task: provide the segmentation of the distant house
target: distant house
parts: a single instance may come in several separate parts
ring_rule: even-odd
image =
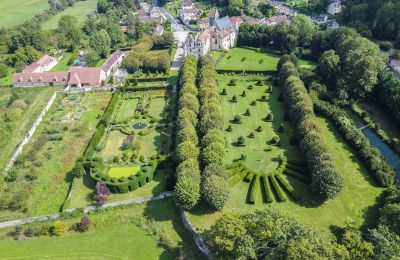
[[[58,62],[58,60],[57,59],[46,54],[47,55],[45,55],[37,61],[36,61],[29,65],[24,68],[23,72],[32,73],[42,72],[51,70]]]
[[[198,20],[197,23],[198,27],[203,30],[208,28],[210,26],[209,19],[207,18],[202,18]]]
[[[101,68],[74,67],[70,69],[69,74],[68,85],[72,87],[79,87],[79,88],[87,86],[103,86],[107,77],[105,73]]]
[[[191,0],[183,0],[181,4],[181,8],[184,9],[190,9],[194,8],[193,4]]]
[[[199,9],[195,8],[191,8],[189,9],[183,9],[179,10],[179,16],[181,21],[186,24],[190,22],[190,21],[194,21],[198,20],[202,12]]]
[[[109,77],[121,63],[125,55],[125,53],[121,51],[116,51],[110,56],[112,57],[108,58],[102,66],[101,68],[107,77]]]
[[[17,87],[18,86],[33,86],[31,87],[40,86],[62,86],[66,85],[69,77],[69,72],[25,72],[21,73],[13,73],[13,85]]]
[[[145,23],[161,23],[165,21],[166,19],[166,18],[162,12],[159,7],[154,7],[147,9],[143,7],[139,10],[139,12],[138,16],[141,21]]]
[[[161,25],[157,25],[155,28],[153,35],[156,36],[160,36],[162,35],[164,31],[164,27]]]
[[[336,1],[332,2],[332,3],[328,5],[327,9],[327,13],[331,14],[332,15],[337,14],[335,13],[340,13],[342,8],[341,2],[339,1]]]
[[[265,20],[265,24],[269,26],[274,26],[278,24],[284,23],[286,24],[290,24],[291,22],[291,18],[290,16],[282,15],[277,15],[279,16],[274,16],[269,18]]]

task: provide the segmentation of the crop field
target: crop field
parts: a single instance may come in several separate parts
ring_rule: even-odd
[[[7,118],[1,118],[0,128],[9,129],[6,131],[0,131],[0,154],[2,155],[0,158],[0,169],[3,170],[7,162],[11,157],[17,146],[20,143],[31,127],[36,119],[39,115],[52,95],[59,88],[52,87],[34,88],[36,89],[24,88],[18,88],[14,89],[7,87],[0,87],[0,114],[4,115]]]
[[[79,23],[82,24],[85,20],[88,14],[96,9],[96,6],[98,1],[96,0],[85,0],[87,1],[83,1],[75,2],[74,6],[70,7],[63,11],[50,18],[50,19],[43,24],[42,28],[46,30],[52,29],[56,29],[58,26],[58,22],[61,17],[65,15],[68,15],[76,17]]]
[[[77,159],[81,156],[94,129],[110,98],[110,93],[97,93],[77,94],[66,96],[59,94],[29,143],[27,144],[12,170],[17,178],[7,181],[0,191],[1,195],[10,200],[9,211],[0,211],[0,217],[6,219],[11,215],[24,211],[26,215],[37,215],[57,212],[65,200],[72,177],[70,172]]]
[[[40,13],[49,8],[48,0],[0,0],[0,27],[9,28],[15,26],[24,22],[31,18],[35,15]]]

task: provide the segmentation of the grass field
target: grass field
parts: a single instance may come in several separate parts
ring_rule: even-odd
[[[228,152],[225,157],[225,164],[232,163],[233,159],[238,159],[243,154],[247,155],[246,163],[251,169],[261,172],[271,172],[277,168],[279,155],[284,155],[290,158],[300,156],[297,147],[291,145],[287,142],[292,134],[289,125],[283,122],[283,103],[277,101],[278,90],[274,89],[270,97],[268,102],[263,101],[259,101],[263,95],[270,95],[266,93],[267,86],[272,87],[271,81],[265,82],[265,76],[244,76],[218,75],[218,90],[220,94],[225,87],[228,95],[221,95],[222,101],[222,111],[230,111],[224,114],[225,130],[229,125],[233,128],[231,132],[225,131],[227,139]],[[279,135],[281,140],[281,146],[269,146],[268,144],[273,135]],[[246,146],[238,147],[235,145],[240,135],[246,138]],[[263,120],[271,110],[274,115],[274,122],[266,122]],[[241,116],[242,124],[236,124],[232,122],[235,115]],[[285,130],[282,134],[276,131],[281,123],[284,123]],[[236,86],[229,86],[228,82],[233,79],[236,80]],[[237,96],[238,102],[230,102],[233,95]],[[263,86],[256,86],[257,80],[263,80]],[[255,130],[260,126],[264,129],[260,133]],[[256,99],[256,107],[249,104]],[[248,117],[245,114],[247,108],[251,113]],[[252,131],[255,138],[248,138]],[[273,151],[264,151],[268,146]],[[242,97],[242,91],[245,91],[246,96]],[[252,90],[248,89],[249,85],[253,86]]]
[[[278,62],[281,55],[277,53],[271,52],[260,52],[255,49],[245,48],[238,48],[240,47],[232,49],[227,52],[217,66],[217,70],[233,70],[256,71],[268,71],[275,70]],[[311,68],[315,68],[316,64],[314,62],[303,60],[299,60],[300,67]],[[216,61],[224,53],[220,52],[212,52],[211,54]]]
[[[48,0],[0,0],[0,27],[9,28],[15,26],[24,22],[30,19],[35,15],[40,13],[49,8]]]
[[[161,259],[174,259],[178,251],[190,259],[200,259],[190,235],[184,228],[180,220],[179,211],[175,207],[172,199],[163,199],[165,200],[152,202],[99,212],[88,216],[91,222],[89,231],[85,233],[73,232],[57,237],[42,236],[35,238],[29,238],[24,241],[16,241],[9,238],[4,239],[5,234],[12,229],[1,230],[0,251],[3,259],[7,258],[41,259],[45,258],[58,259]],[[160,237],[169,243],[173,250],[167,250],[161,246],[159,241]],[[79,217],[63,221],[68,227],[79,221]],[[41,223],[35,223],[33,227],[40,227]]]
[[[63,58],[50,70],[54,72],[67,71],[69,70],[69,67],[68,62],[72,55],[72,53],[65,52],[63,55]]]
[[[139,98],[134,98],[130,99],[127,99],[123,100],[120,108],[116,117],[116,121],[118,122],[122,122],[126,120],[128,120],[134,117],[134,113],[139,100]]]
[[[83,1],[75,2],[74,6],[70,7],[63,11],[50,18],[50,19],[43,24],[42,29],[48,30],[51,29],[56,29],[58,26],[58,22],[61,17],[65,15],[69,15],[73,16],[77,18],[79,23],[82,24],[85,20],[88,14],[96,9],[97,4],[98,0],[87,0]]]
[[[17,195],[23,196],[24,200],[22,211],[26,206],[26,213],[23,215],[36,215],[57,212],[64,201],[72,178],[70,172],[75,162],[82,154],[87,144],[98,121],[98,116],[102,114],[110,98],[110,93],[102,92],[104,93],[92,93],[70,95],[66,98],[62,94],[58,95],[53,105],[39,126],[31,141],[27,144],[22,154],[20,162],[16,165],[15,170],[18,177],[16,181],[2,185],[0,194],[4,196]],[[5,211],[0,211],[0,220],[9,216]]]
[[[13,89],[9,87],[0,87],[0,114],[14,113],[13,104],[9,104],[12,93],[18,97],[19,101],[25,100],[26,107],[22,109],[22,115],[17,117],[13,121],[6,123],[4,118],[0,117],[4,120],[2,123],[4,128],[6,125],[8,130],[1,134],[0,130],[0,170],[3,170],[8,160],[11,158],[12,154],[17,146],[21,141],[33,124],[37,117],[43,109],[51,96],[59,88],[52,87],[36,88],[32,89],[28,88],[19,88]]]
[[[119,178],[124,177],[128,177],[136,174],[140,169],[141,168],[137,166],[135,167],[115,167],[110,169],[108,173],[109,176],[112,177]]]
[[[246,204],[245,202],[249,184],[242,182],[231,189],[229,200],[223,210],[223,213],[238,213],[249,212],[259,208],[261,209],[271,207],[276,208],[298,219],[303,223],[320,231],[328,235],[332,235],[331,231],[338,227],[342,227],[347,223],[353,222],[356,226],[367,227],[374,223],[377,217],[378,209],[376,204],[379,196],[384,189],[377,187],[368,174],[366,169],[361,163],[359,159],[354,156],[354,152],[346,143],[343,137],[337,132],[332,123],[322,118],[317,118],[321,127],[330,152],[337,167],[338,172],[342,174],[345,182],[345,187],[341,194],[336,198],[320,204],[314,200],[314,195],[310,192],[310,188],[307,184],[292,178],[287,178],[300,198],[299,202],[290,200],[282,203],[277,203],[267,204],[263,202],[263,197],[260,193],[255,205]],[[216,213],[207,211],[204,206],[201,206],[190,214],[190,218],[196,226],[202,230],[209,228],[222,213]]]

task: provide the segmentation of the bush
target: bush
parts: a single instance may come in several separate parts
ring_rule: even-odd
[[[191,158],[197,158],[199,155],[199,150],[196,146],[196,145],[189,141],[186,141],[179,144],[177,150],[177,158],[179,162],[182,162]]]
[[[224,88],[221,93],[221,95],[227,95],[227,92],[225,88]]]
[[[251,114],[250,115],[250,110],[248,109],[246,109],[246,111],[244,115],[246,116],[250,116]]]
[[[258,132],[262,132],[263,130],[262,126],[258,126],[255,130]]]
[[[202,174],[204,175],[202,183],[202,193],[205,200],[209,205],[218,210],[222,210],[222,209],[228,198],[229,192],[229,187],[228,183],[224,177],[214,174]],[[208,170],[206,166],[205,172]]]
[[[230,86],[236,86],[236,80],[235,79],[231,79],[228,84]]]
[[[265,118],[265,121],[270,122],[274,121],[273,120],[273,115],[270,111]]]
[[[270,144],[273,145],[279,145],[280,140],[279,136],[275,135],[273,135],[270,141]]]
[[[383,51],[390,51],[393,47],[392,43],[388,41],[384,41],[379,43],[379,48]]]
[[[190,172],[186,172],[186,174],[179,174],[177,182],[174,189],[175,200],[177,205],[187,210],[192,209],[198,202],[200,198],[200,173],[196,171],[192,171]]]
[[[79,231],[84,232],[88,231],[89,229],[90,224],[90,220],[87,216],[83,216],[82,218],[81,216],[80,222],[77,223],[77,227]]]
[[[8,171],[6,176],[4,178],[5,181],[8,182],[13,182],[17,179],[17,175],[15,170],[13,169],[12,169]]]
[[[64,223],[59,220],[57,220],[51,228],[51,234],[56,236],[60,236],[64,234],[66,230],[66,228],[64,224]]]
[[[237,124],[241,124],[241,116],[239,115],[235,115],[234,119],[233,120],[234,123]]]
[[[250,85],[246,88],[249,90],[253,90],[253,85]]]
[[[253,178],[252,182],[250,186],[250,191],[249,200],[248,198],[249,203],[254,204],[257,198],[258,193],[260,189],[260,178],[258,174],[255,174]]]
[[[253,132],[252,131],[249,135],[249,138],[254,138],[255,136]]]
[[[241,135],[238,139],[237,144],[237,146],[245,146],[246,145],[246,141],[244,137],[242,136]]]
[[[257,104],[257,102],[255,100],[250,103],[252,106],[256,106]]]
[[[231,132],[233,130],[231,125],[229,125],[227,129],[226,130],[226,131]]]
[[[235,95],[233,95],[231,101],[232,102],[236,103],[237,101],[237,96]]]
[[[244,89],[241,95],[242,97],[246,97],[246,91]]]
[[[258,86],[262,86],[263,84],[262,80],[258,80],[256,84]]]

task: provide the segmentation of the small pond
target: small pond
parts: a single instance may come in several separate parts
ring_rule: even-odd
[[[148,126],[148,124],[144,122],[137,122],[133,124],[132,127],[132,128],[137,129],[139,130],[144,128]]]

